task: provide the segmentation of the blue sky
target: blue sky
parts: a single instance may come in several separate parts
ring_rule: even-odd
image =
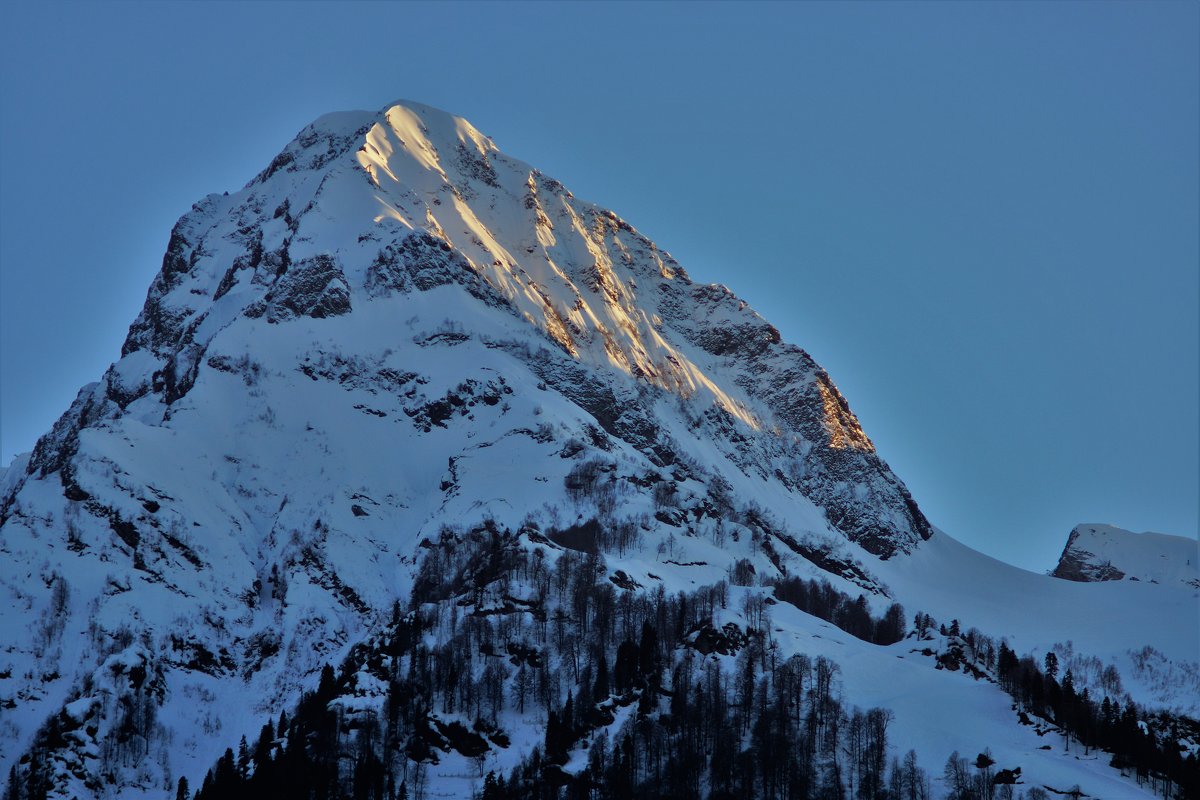
[[[1195,536],[1198,527],[1200,220],[1199,6],[1193,2],[1081,3],[325,4],[7,3],[0,12],[0,444],[4,462],[27,448],[113,359],[156,271],[173,221],[202,195],[241,187],[308,121],[329,110],[379,107],[402,96],[466,116],[508,152],[560,179],[578,195],[612,208],[673,253],[697,280],[726,283],[828,369],[879,448],[936,524],[977,549],[1031,569],[1049,568],[1075,522],[1093,521]]]

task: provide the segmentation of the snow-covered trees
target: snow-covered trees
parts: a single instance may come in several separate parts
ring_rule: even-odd
[[[257,742],[229,749],[204,782],[199,798],[292,797],[302,784],[307,797],[369,799],[425,795],[423,767],[453,752],[473,757],[510,744],[503,726],[513,719],[546,719],[539,742],[513,774],[481,776],[483,796],[494,798],[764,797],[797,799],[853,788],[855,800],[883,800],[893,782],[921,798],[927,782],[913,757],[888,775],[888,710],[849,708],[841,697],[838,666],[827,658],[797,654],[783,660],[765,636],[771,622],[768,605],[749,607],[746,628],[714,626],[714,617],[728,601],[728,586],[703,587],[689,594],[623,591],[616,595],[602,557],[561,549],[547,566],[545,554],[524,549],[512,533],[482,529],[465,533],[448,530],[427,548],[407,611],[398,606],[386,634],[357,649],[340,669],[324,668],[316,691],[305,697],[291,717],[264,724]],[[385,686],[376,703],[362,704],[363,686]],[[586,767],[568,772],[565,765],[586,745]]]

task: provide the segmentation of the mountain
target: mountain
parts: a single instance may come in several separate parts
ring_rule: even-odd
[[[1068,580],[1086,582],[1124,580],[1164,583],[1180,582],[1192,588],[1200,588],[1200,546],[1195,539],[1156,533],[1135,533],[1112,526],[1097,524],[1081,524],[1072,531],[1056,566],[1050,575]]]
[[[0,511],[0,760],[12,797],[163,797],[183,778],[204,797],[447,796],[691,796],[738,791],[766,797],[886,790],[885,772],[910,789],[934,780],[939,791],[993,786],[990,765],[940,772],[948,755],[987,753],[1024,789],[1082,787],[1094,796],[1131,796],[1191,787],[1200,683],[1195,587],[1129,582],[1078,584],[1022,571],[975,553],[934,528],[876,450],[826,371],[723,286],[695,284],[673,258],[615,214],[575,198],[561,183],[510,157],[461,117],[402,101],[381,111],[328,114],[307,127],[242,191],[201,200],[172,229],[161,268],[114,364],[1,479]],[[1068,693],[1049,664],[1073,673]],[[713,739],[732,725],[742,736]]]

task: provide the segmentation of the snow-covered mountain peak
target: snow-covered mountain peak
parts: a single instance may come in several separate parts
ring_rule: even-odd
[[[64,796],[106,792],[90,759],[100,750],[121,796],[160,796],[166,775],[201,775],[220,754],[227,733],[251,732],[316,681],[324,663],[339,664],[397,634],[402,609],[438,603],[449,627],[496,626],[531,668],[523,624],[533,619],[547,636],[547,595],[570,593],[624,612],[648,598],[684,597],[706,609],[705,649],[739,641],[776,604],[786,647],[861,662],[848,681],[870,697],[905,655],[922,685],[943,685],[923,653],[879,651],[872,615],[888,612],[891,643],[906,632],[898,601],[943,619],[994,627],[1029,651],[1051,647],[1064,631],[1092,649],[1113,639],[1154,647],[1169,666],[1194,651],[1194,633],[1146,629],[1125,599],[1149,604],[1158,619],[1176,620],[1193,597],[1181,589],[1140,585],[1085,587],[1005,568],[934,532],[903,484],[884,463],[828,374],[725,286],[696,284],[672,257],[614,213],[581,200],[552,178],[508,155],[464,119],[406,100],[377,111],[328,114],[306,127],[243,190],[203,198],[173,227],[159,272],[114,364],[80,395],[33,451],[0,474],[0,721],[0,775],[38,735],[55,744],[57,791]],[[1074,613],[1084,589],[1107,616],[1100,636]],[[776,586],[812,593],[825,618],[773,597]],[[840,608],[852,609],[854,635],[825,623]],[[578,627],[597,612],[575,608],[552,624]],[[670,652],[687,650],[703,632],[684,629]],[[1160,704],[1175,699],[1132,683],[1135,692]],[[504,721],[514,732],[533,730],[524,718]],[[497,653],[465,650],[480,665]],[[353,703],[391,690],[381,683]],[[565,577],[551,592],[547,569]],[[1102,656],[1128,660],[1123,646]]]
[[[328,114],[307,127],[241,193],[208,196],[178,222],[142,313],[132,326],[120,360],[107,374],[102,395],[123,410],[142,397],[155,397],[170,410],[192,388],[214,339],[258,319],[273,325],[346,316],[389,298],[455,285],[484,305],[531,326],[556,355],[533,366],[542,378],[584,368],[589,381],[568,380],[563,388],[610,432],[624,427],[660,467],[675,460],[653,405],[669,397],[715,426],[728,456],[744,470],[816,502],[834,528],[878,556],[910,549],[930,534],[928,524],[900,482],[875,455],[873,446],[831,380],[800,348],[782,342],[778,331],[723,286],[694,284],[672,257],[613,213],[577,199],[558,182],[497,149],[493,142],[461,118],[407,100],[378,111]],[[80,418],[73,413],[36,451],[32,467],[44,475],[62,465]],[[99,413],[99,396],[81,396],[79,412]]]
[[[437,539],[445,529],[592,530],[598,519],[606,539],[581,546],[621,550],[613,569],[626,587],[717,582],[739,563],[760,573],[820,574],[883,599],[889,591],[869,564],[914,550],[932,531],[906,489],[877,455],[828,375],[724,286],[694,284],[678,262],[614,213],[578,199],[559,182],[505,154],[465,119],[405,101],[379,111],[328,114],[307,126],[243,190],[198,201],[172,229],[161,268],[115,362],[98,382],[89,384],[32,453],[6,471],[0,503],[0,581],[14,601],[1,621],[7,642],[29,622],[17,607],[48,615],[47,640],[0,653],[0,700],[19,704],[6,738],[19,743],[105,659],[153,658],[156,675],[178,675],[165,702],[187,707],[189,692],[227,692],[211,682],[239,675],[259,704],[296,690],[325,660],[335,660],[405,600],[421,542]]]
[[[1128,580],[1164,584],[1180,584],[1200,590],[1200,544],[1195,539],[1153,532],[1136,533],[1106,524],[1086,523],[1075,527],[1070,534],[1059,561],[1051,575],[1069,580],[1085,582]]]

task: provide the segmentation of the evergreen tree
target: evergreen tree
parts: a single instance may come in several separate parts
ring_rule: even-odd
[[[640,662],[640,655],[638,645],[629,640],[625,640],[618,648],[613,678],[614,686],[619,693],[634,687],[639,682]]]
[[[610,693],[607,661],[602,651],[597,661],[596,674],[592,696],[593,703],[598,703],[608,698]]]
[[[486,777],[481,800],[502,800],[502,791],[499,786],[494,772],[489,771]]]
[[[250,758],[247,740],[244,735],[240,739],[238,747],[236,762],[236,770],[243,780],[248,776]]]
[[[18,775],[14,764],[9,772],[5,794],[5,800],[22,800],[18,783]]]
[[[256,773],[271,757],[275,735],[271,722],[269,719],[262,727],[256,744],[253,753],[253,759],[256,764]]]
[[[657,686],[660,680],[661,672],[661,660],[659,650],[659,644],[657,632],[654,625],[647,620],[643,622],[639,648],[640,660],[639,669],[641,673],[647,680],[651,686]]]
[[[1046,677],[1052,680],[1056,678],[1058,670],[1058,660],[1057,655],[1052,651],[1048,651],[1044,658],[1044,673]]]
[[[337,691],[335,674],[332,665],[326,663],[322,670],[317,691],[317,697],[327,702],[337,696]]]

